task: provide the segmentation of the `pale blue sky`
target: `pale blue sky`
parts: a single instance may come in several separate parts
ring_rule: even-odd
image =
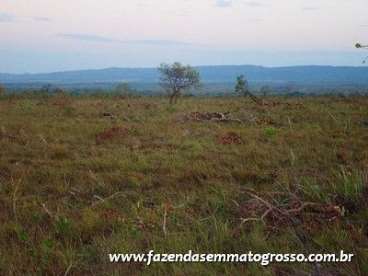
[[[1,0],[0,11],[0,72],[43,72],[91,68],[156,66],[162,62],[179,61],[195,65],[218,64],[252,64],[273,66],[312,64],[347,65],[359,66],[366,52],[353,49],[353,45],[359,41],[368,42],[368,31],[367,0],[138,0],[134,1],[120,0],[64,0],[60,1],[40,0]]]

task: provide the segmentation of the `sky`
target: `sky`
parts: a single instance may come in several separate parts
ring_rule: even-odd
[[[368,31],[367,0],[102,0],[64,0],[60,1],[42,0],[0,0],[0,73],[30,73],[116,67],[157,67],[160,63],[178,61],[186,64],[197,65],[248,64],[270,66],[317,65],[343,65],[360,66],[368,51],[354,49],[356,42],[368,42]]]

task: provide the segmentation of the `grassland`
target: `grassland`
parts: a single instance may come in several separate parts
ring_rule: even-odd
[[[189,249],[201,253],[284,252],[308,253],[345,251],[357,254],[352,263],[321,265],[321,275],[368,275],[368,97],[265,98],[268,106],[258,106],[247,98],[184,98],[171,107],[164,98],[74,97],[60,94],[55,96],[36,97],[8,96],[0,99],[0,275],[280,275],[307,275],[315,269],[311,264],[274,264],[264,267],[254,264],[157,264],[147,267],[143,264],[109,264],[107,254],[115,252],[146,252],[151,249],[163,253],[186,253]],[[226,122],[192,120],[187,115],[192,112],[229,112],[234,121]]]

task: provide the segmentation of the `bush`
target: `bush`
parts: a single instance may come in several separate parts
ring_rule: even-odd
[[[269,138],[273,138],[275,135],[276,137],[277,131],[275,128],[271,127],[266,127],[268,128],[265,128],[264,132],[267,137]]]

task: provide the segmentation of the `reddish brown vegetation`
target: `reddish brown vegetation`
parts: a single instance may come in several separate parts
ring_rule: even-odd
[[[260,125],[274,125],[275,123],[272,118],[266,117],[260,117],[262,118],[257,118],[256,121],[257,124]]]
[[[104,130],[104,131],[96,135],[96,144],[101,144],[106,141],[111,140],[115,138],[123,137],[127,135],[128,133],[128,129],[119,127],[112,127],[112,128]]]
[[[72,98],[70,97],[61,90],[58,90],[55,94],[55,95],[52,100],[52,105],[57,106],[63,108],[67,106],[71,105],[72,101]]]
[[[218,142],[223,145],[238,144],[242,144],[243,142],[242,138],[236,133],[234,132],[229,132],[225,134],[218,137]]]

